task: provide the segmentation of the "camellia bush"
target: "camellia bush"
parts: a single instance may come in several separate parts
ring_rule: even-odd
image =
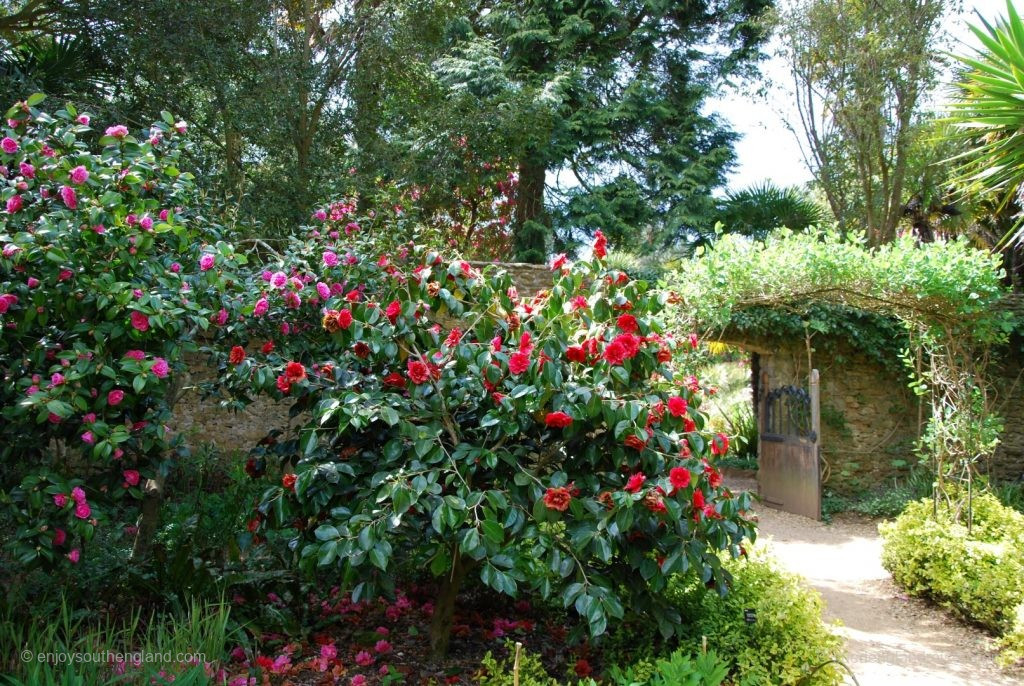
[[[275,457],[284,465],[282,480],[267,490],[250,528],[258,538],[269,528],[292,530],[296,563],[309,571],[336,569],[355,602],[394,592],[398,575],[428,570],[439,579],[430,635],[435,657],[446,652],[458,590],[469,576],[510,597],[529,591],[575,609],[593,636],[630,612],[646,617],[669,636],[680,616],[659,598],[671,574],[692,569],[707,586],[724,590],[730,581],[717,552],[742,553],[741,542],[755,538],[748,494],[730,494],[712,460],[729,448],[724,436],[705,436],[699,407],[705,390],[684,370],[694,342],[667,334],[660,312],[672,296],[604,266],[605,240],[599,233],[592,260],[572,264],[562,255],[552,262],[552,288],[537,295],[518,294],[507,272],[492,266],[482,272],[463,261],[412,245],[381,253],[371,235],[348,227],[354,206],[320,214],[322,223],[297,239],[266,269],[234,278],[240,288],[231,308],[243,316],[219,330],[218,344],[209,347],[221,372],[217,386],[206,390],[239,407],[261,393],[289,402],[303,423],[294,437],[271,435],[255,449],[246,469],[258,477]]]
[[[166,426],[182,355],[198,332],[227,322],[228,312],[220,309],[215,264],[234,259],[229,248],[219,243],[197,212],[192,177],[177,170],[186,125],[168,114],[142,133],[118,124],[98,127],[70,104],[51,114],[37,108],[44,98],[38,94],[8,110],[0,138],[0,394],[0,498],[18,526],[10,537],[14,557],[25,565],[66,565],[78,562],[98,525],[111,524],[111,512],[125,513],[123,523],[132,527],[146,482],[159,483],[175,453]]]

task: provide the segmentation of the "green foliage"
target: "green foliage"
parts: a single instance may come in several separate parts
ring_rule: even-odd
[[[714,650],[699,654],[695,658],[680,649],[671,654],[668,658],[626,667],[624,670],[615,665],[609,670],[607,683],[623,686],[719,686],[726,678],[730,672],[730,660],[720,658]],[[592,679],[587,686],[597,686]]]
[[[5,675],[0,682],[14,686],[72,686],[165,683],[206,685],[216,683],[207,668],[216,665],[224,657],[228,641],[233,640],[237,631],[229,619],[230,608],[225,604],[192,602],[180,614],[143,616],[138,608],[122,621],[114,620],[92,621],[75,613],[68,604],[62,603],[53,614],[36,617],[27,622],[6,612],[0,617],[0,669]],[[141,658],[141,665],[132,665],[133,655]],[[30,659],[23,658],[26,650],[31,651]],[[70,662],[76,653],[78,662]],[[193,656],[198,661],[189,664]]]
[[[753,243],[739,237],[726,236],[710,251],[699,259],[682,262],[667,282],[680,296],[679,316],[685,330],[719,330],[731,325],[734,319],[752,308],[766,307],[804,312],[811,305],[825,303],[897,317],[924,327],[950,325],[954,331],[978,341],[992,342],[1001,340],[1010,326],[1008,316],[994,311],[992,305],[1004,295],[999,256],[975,249],[962,240],[921,244],[909,236],[876,248],[868,248],[861,237],[831,231],[806,234],[782,231],[772,234],[765,242]]]
[[[892,518],[903,512],[909,502],[931,495],[934,476],[922,469],[914,469],[903,480],[893,479],[893,484],[850,495],[840,495],[826,489],[822,499],[822,514],[826,519],[839,512],[853,512],[874,518]]]
[[[926,596],[952,609],[966,619],[1003,636],[1007,650],[1004,659],[1018,659],[1021,655],[1020,615],[1024,614],[1024,565],[1020,553],[1024,545],[1024,515],[1001,504],[994,495],[984,492],[973,493],[970,519],[962,498],[952,505],[941,495],[938,500],[926,499],[911,503],[895,521],[880,525],[883,542],[882,563],[898,584],[912,594]]]
[[[843,656],[842,640],[827,629],[821,618],[823,604],[819,595],[806,587],[798,576],[782,571],[770,560],[754,558],[724,562],[735,578],[729,594],[721,595],[706,590],[698,578],[688,574],[671,584],[667,597],[679,608],[685,620],[681,640],[698,644],[706,635],[709,648],[733,659],[733,673],[746,684],[795,684],[820,665]],[[805,684],[841,684],[841,676],[833,664],[819,669]],[[755,610],[756,620],[751,625],[744,621],[744,610]]]
[[[725,232],[738,234],[762,240],[774,229],[785,227],[798,232],[812,227],[823,228],[832,221],[827,210],[801,190],[793,187],[781,188],[769,182],[727,193],[721,204],[714,220],[721,223]]]
[[[520,686],[559,686],[559,681],[549,676],[539,657],[524,649],[520,651],[519,672],[518,682],[514,680],[514,668],[516,647],[512,641],[506,641],[504,647],[505,657],[499,659],[492,655],[492,651],[488,651],[481,662],[481,668],[473,683],[479,686],[513,686],[514,682]]]

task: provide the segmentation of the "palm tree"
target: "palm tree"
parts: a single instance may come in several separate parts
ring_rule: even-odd
[[[967,69],[960,84],[961,93],[958,101],[952,104],[948,120],[952,130],[951,136],[963,144],[964,152],[952,158],[957,164],[954,181],[965,190],[965,195],[993,200],[996,215],[1020,205],[1024,187],[1024,81],[1020,80],[1020,74],[1024,73],[1024,24],[1012,3],[1008,0],[1006,17],[993,24],[981,18],[982,27],[970,27],[983,46],[974,57],[957,56]],[[1004,235],[1003,242],[1012,234],[1015,242],[1024,244],[1024,230],[1019,219],[1013,228]]]
[[[795,231],[802,231],[812,226],[821,226],[830,220],[825,208],[795,187],[781,188],[766,180],[761,184],[727,194],[719,204],[716,221],[720,222],[727,233],[737,233],[759,239],[766,237],[771,230],[781,227],[786,227]]]

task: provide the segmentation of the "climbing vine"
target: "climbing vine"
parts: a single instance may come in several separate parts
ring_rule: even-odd
[[[995,450],[1002,423],[993,411],[994,400],[987,372],[994,347],[1005,343],[1015,324],[1012,315],[998,305],[1006,293],[999,256],[974,248],[962,240],[921,243],[908,235],[878,248],[868,248],[862,236],[832,232],[798,233],[782,230],[759,242],[728,235],[721,238],[714,250],[677,266],[667,280],[676,297],[679,328],[714,336],[728,331],[779,336],[801,335],[810,328],[834,335],[847,336],[850,343],[867,353],[889,357],[900,352],[913,391],[927,398],[930,414],[921,447],[922,457],[935,469],[939,498],[946,482],[964,483],[968,488],[947,491],[969,494],[977,464]]]

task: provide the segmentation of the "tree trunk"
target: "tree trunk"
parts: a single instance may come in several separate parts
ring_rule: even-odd
[[[547,256],[547,239],[550,232],[550,224],[544,209],[544,195],[546,171],[546,165],[535,156],[528,155],[519,163],[519,177],[515,212],[514,233],[517,261],[542,264]]]
[[[159,521],[159,509],[163,493],[163,478],[159,477],[155,479],[147,479],[144,485],[141,513],[132,552],[132,559],[144,559],[148,556]]]
[[[432,660],[439,661],[446,656],[449,645],[456,601],[459,590],[470,568],[470,563],[462,559],[456,546],[454,554],[452,569],[442,582],[436,599],[429,632],[431,655]]]

